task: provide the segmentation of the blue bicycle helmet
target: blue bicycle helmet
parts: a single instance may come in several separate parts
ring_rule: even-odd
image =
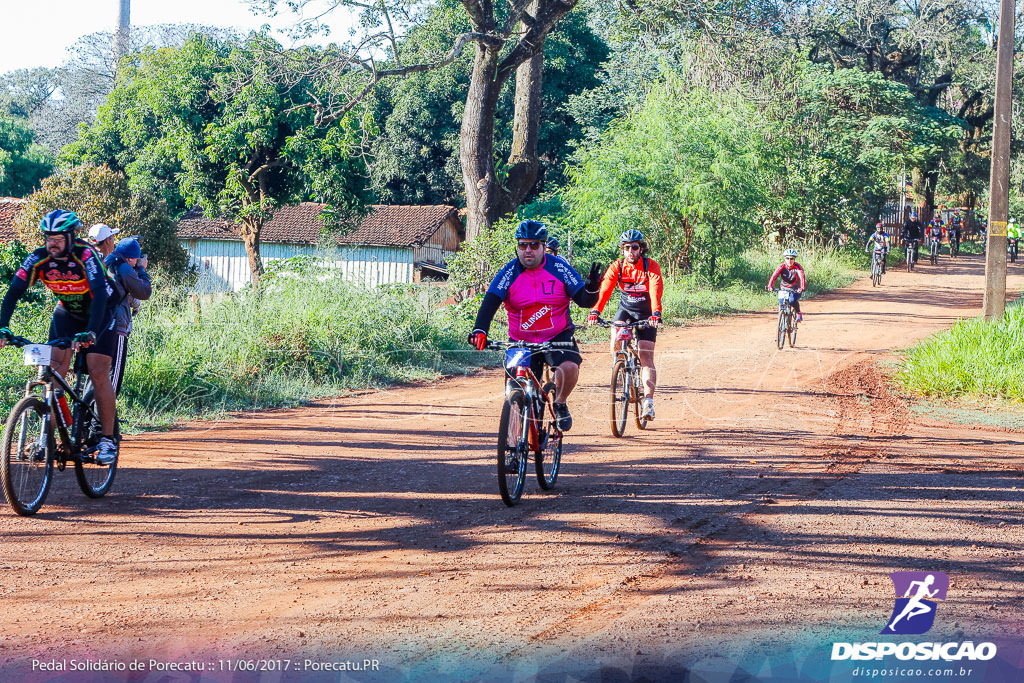
[[[560,243],[555,237],[549,237],[546,243],[546,248],[553,251],[557,251],[560,247]]]
[[[532,220],[524,220],[517,226],[514,237],[518,240],[524,239],[546,241],[548,237],[547,229],[542,222]]]
[[[50,234],[63,234],[74,233],[75,230],[82,225],[80,220],[75,212],[60,210],[56,210],[48,213],[42,218],[40,225],[40,229],[43,233]]]
[[[636,229],[630,229],[623,232],[620,236],[619,240],[620,244],[633,242],[644,243],[644,238],[642,232]]]

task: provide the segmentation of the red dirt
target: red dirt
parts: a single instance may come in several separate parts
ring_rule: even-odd
[[[851,629],[873,639],[892,608],[891,570],[944,570],[952,579],[941,617],[946,633],[979,634],[997,622],[1002,635],[1022,638],[1022,433],[918,420],[884,380],[889,354],[980,310],[983,263],[977,256],[908,274],[891,271],[877,290],[867,281],[805,302],[797,349],[774,349],[774,313],[746,314],[659,334],[657,419],[645,433],[628,424],[625,439],[610,438],[606,415],[610,359],[604,344],[588,349],[580,386],[570,400],[575,419],[556,490],[545,494],[530,480],[520,506],[507,509],[498,498],[493,453],[503,385],[495,373],[351,396],[300,409],[268,411],[126,440],[114,492],[98,502],[82,497],[70,472],[60,474],[43,510],[32,519],[1,512],[0,661],[8,672],[24,672],[32,658],[87,657],[122,661],[276,657],[323,660],[377,658],[383,676],[478,678],[487,672],[592,671],[613,666],[633,677],[651,666],[655,678],[679,674],[682,661],[705,671],[725,670],[752,648],[796,647],[809,632],[824,640]],[[1009,284],[1017,292],[1024,279],[1014,274]]]

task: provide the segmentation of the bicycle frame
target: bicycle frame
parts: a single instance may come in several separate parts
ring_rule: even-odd
[[[92,457],[83,454],[74,434],[76,424],[74,418],[70,421],[65,420],[57,395],[57,388],[63,390],[65,396],[71,400],[79,410],[78,421],[98,419],[97,415],[78,393],[63,377],[47,365],[39,365],[36,379],[27,381],[24,396],[26,397],[40,393],[35,390],[41,387],[43,400],[48,409],[47,419],[55,428],[57,447],[55,454],[59,470],[63,470],[68,460],[78,458],[91,463]],[[80,387],[85,373],[81,367],[81,362],[77,357],[75,363],[76,379],[76,388]]]

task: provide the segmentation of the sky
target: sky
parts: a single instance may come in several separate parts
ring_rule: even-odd
[[[0,0],[5,27],[4,38],[0,43],[0,73],[22,68],[58,66],[66,60],[68,48],[82,36],[101,31],[113,31],[118,20],[119,0]],[[294,16],[284,10],[278,19],[254,15],[245,0],[131,0],[131,22],[134,26],[167,23],[191,23],[221,27],[232,27],[245,30],[258,28],[267,22],[276,29],[286,27],[295,21]],[[343,17],[339,14],[336,19],[328,16],[334,40],[343,40],[348,34],[342,28]],[[290,45],[291,40],[278,35],[283,44]]]

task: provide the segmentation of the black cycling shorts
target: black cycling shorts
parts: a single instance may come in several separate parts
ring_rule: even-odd
[[[64,337],[72,338],[77,334],[87,331],[88,319],[80,319],[71,315],[63,306],[58,305],[54,311],[49,332],[50,340]],[[116,354],[117,344],[116,333],[114,329],[114,321],[112,317],[109,322],[98,336],[95,343],[84,349],[86,355],[96,353],[114,358]]]
[[[573,342],[572,348],[558,348],[545,352],[533,352],[531,356],[531,369],[538,379],[542,379],[543,370],[545,363],[553,368],[566,362],[571,362],[582,365],[582,356],[574,338],[574,328],[570,328],[560,333],[549,341],[556,342]],[[506,375],[514,378],[514,372],[505,367]]]
[[[650,315],[644,316],[639,316],[636,314],[620,307],[617,311],[613,319],[614,321],[631,323],[649,319]],[[638,340],[656,342],[657,328],[645,327],[642,328],[634,328],[633,332],[636,336]]]

